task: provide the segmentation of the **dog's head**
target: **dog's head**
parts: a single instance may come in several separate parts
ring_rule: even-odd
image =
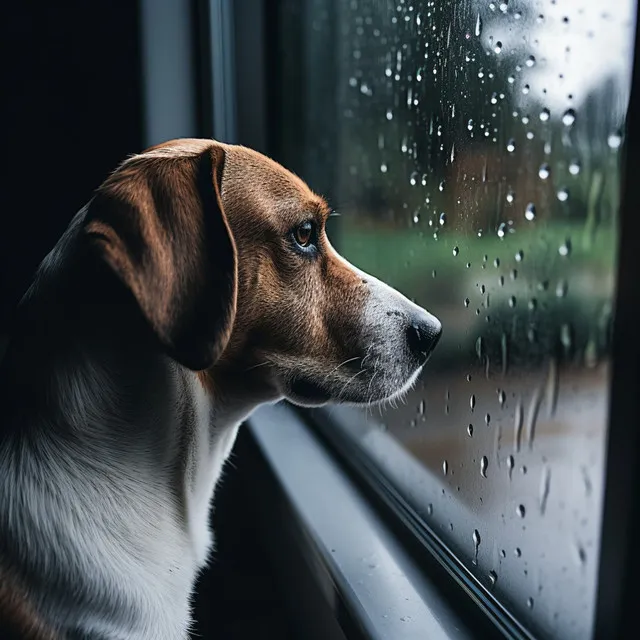
[[[214,388],[231,378],[265,397],[284,396],[298,404],[313,405],[334,401],[365,403],[388,400],[411,387],[440,337],[440,321],[390,287],[353,267],[333,250],[324,230],[330,207],[300,179],[261,154],[248,149],[204,140],[179,140],[155,147],[126,161],[100,188],[89,208],[84,228],[99,252],[131,292],[166,352],[187,368],[207,371],[206,378]]]

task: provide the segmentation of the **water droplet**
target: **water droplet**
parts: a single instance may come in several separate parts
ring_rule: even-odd
[[[467,124],[467,129],[470,131],[472,131],[474,127],[474,124],[472,119],[470,119]]]
[[[534,66],[536,62],[535,56],[531,55],[526,59],[525,64],[526,66],[530,68]]]
[[[566,239],[564,243],[559,247],[558,252],[561,256],[566,257],[570,255],[572,247],[571,241],[570,239]]]
[[[506,147],[507,151],[510,152],[510,153],[515,151],[515,140],[512,138],[508,140]]]
[[[547,502],[549,494],[550,488],[551,473],[550,469],[548,465],[544,465],[542,472],[540,486],[539,500],[540,510],[541,515],[545,514]]]
[[[529,203],[526,207],[525,212],[525,218],[530,221],[534,220],[536,216],[536,209],[534,204],[533,203]]]
[[[521,548],[517,547],[514,550],[514,555],[518,558],[520,558],[522,554]]]
[[[522,262],[523,258],[524,258],[524,254],[522,250],[518,250],[515,255],[515,260],[518,262]]]
[[[565,126],[571,126],[575,123],[576,115],[575,111],[569,107],[564,113],[562,117],[562,121]]]
[[[502,558],[506,558],[506,552],[503,548],[500,552],[500,555]]]
[[[474,410],[476,403],[476,399],[474,394],[473,393],[470,397],[470,407],[472,411]]]
[[[525,505],[519,504],[516,509],[516,513],[520,518],[524,518],[526,514],[526,510],[524,506]]]
[[[523,406],[521,399],[519,399],[515,410],[514,438],[514,451],[519,452],[521,447],[521,443],[523,424],[524,423],[523,418],[524,417]]]
[[[482,477],[486,478],[487,476],[488,460],[487,456],[482,456],[480,463],[480,472]]]
[[[418,172],[414,171],[411,175],[409,181],[412,186],[414,186],[418,183],[419,177],[419,176]]]
[[[543,163],[540,167],[538,173],[539,177],[544,180],[545,180],[549,177],[550,173],[550,165],[546,163]]]
[[[555,414],[557,403],[559,388],[559,380],[557,363],[554,357],[550,359],[545,392],[545,394],[547,409],[547,416],[551,418]]]
[[[569,197],[569,193],[567,189],[563,187],[559,189],[557,193],[557,197],[559,201],[563,202],[567,201]]]
[[[584,548],[580,543],[576,542],[573,546],[574,554],[576,561],[579,566],[583,566],[586,562],[587,556],[586,552]]]
[[[443,474],[446,476],[448,472],[448,462],[445,458],[445,460],[443,460],[442,466]]]
[[[504,331],[501,336],[501,344],[502,366],[502,375],[505,376],[508,370],[508,366],[509,350],[508,339],[507,335]]]
[[[539,115],[539,119],[544,122],[548,121],[550,117],[550,112],[548,108],[543,108],[540,113]]]
[[[525,96],[526,95],[528,94],[530,90],[530,86],[527,84],[525,84],[522,88],[522,92]]]
[[[565,297],[567,293],[568,289],[568,285],[566,280],[561,280],[557,283],[556,290],[556,297],[561,298]]]
[[[480,36],[482,27],[482,23],[481,18],[479,13],[478,13],[474,32],[476,36]]]
[[[500,41],[496,41],[494,48],[494,52],[497,54],[499,54],[501,52],[502,48],[502,42]]]
[[[515,81],[515,76],[511,74],[507,78],[507,82],[508,80],[509,84],[513,84]]]
[[[445,181],[443,179],[439,184],[438,188],[441,193],[444,189],[445,185]]]
[[[392,109],[388,108],[386,112],[386,119],[389,121],[393,120],[393,113]]]
[[[482,360],[483,352],[483,343],[482,338],[483,337],[479,336],[476,341],[475,348],[476,350],[476,354],[479,360]]]
[[[516,298],[515,296],[511,296],[508,301],[509,307],[513,308],[516,306],[517,302]]]
[[[499,238],[504,238],[508,230],[507,225],[507,224],[503,222],[504,223],[500,223],[499,228],[498,226],[497,234]]]
[[[430,502],[427,507],[427,513],[430,517],[433,513],[433,506]]]
[[[458,256],[459,252],[459,248],[456,246],[455,246],[452,251],[453,257]]]
[[[572,346],[572,330],[570,324],[562,324],[560,332],[560,339],[561,343],[565,349],[565,351],[569,351]]]
[[[470,302],[469,298],[465,298],[464,301],[464,306],[467,307],[469,306]]]
[[[622,142],[622,135],[620,131],[614,131],[608,136],[607,140],[608,146],[612,149],[618,149]]]
[[[575,176],[579,174],[581,169],[581,165],[579,161],[577,160],[571,160],[568,166],[568,169],[570,174]]]
[[[446,213],[444,212],[443,211],[440,215],[439,219],[439,223],[442,227],[443,226],[445,225],[447,220]]]
[[[472,533],[472,538],[474,545],[474,554],[473,565],[477,565],[478,552],[481,542],[481,538],[478,530],[476,529]]]
[[[467,432],[469,437],[472,437],[474,429],[473,424],[470,423],[467,428]]]
[[[506,201],[510,204],[512,204],[514,202],[515,194],[513,191],[509,191],[506,195]]]
[[[506,401],[506,393],[502,390],[498,390],[498,400],[501,407],[503,407]]]
[[[497,575],[495,571],[490,571],[488,575],[489,582],[491,587],[495,586],[495,585],[497,581]]]
[[[488,412],[485,416],[485,422],[487,425],[488,426],[490,424],[491,418],[490,414]]]
[[[527,600],[527,607],[530,609],[532,609],[534,605],[534,601],[533,598],[529,597]]]
[[[422,399],[419,404],[418,407],[418,411],[419,415],[424,415],[426,406],[426,403],[424,399]]]
[[[388,167],[386,163],[384,163],[380,165],[380,169],[381,173],[386,173],[388,169]]]
[[[535,388],[532,395],[527,416],[526,429],[529,448],[531,449],[534,443],[539,411],[542,401],[542,394],[540,388]]]

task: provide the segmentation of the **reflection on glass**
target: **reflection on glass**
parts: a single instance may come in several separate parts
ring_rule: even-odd
[[[334,203],[341,210],[340,247],[351,261],[403,291],[443,320],[444,336],[419,385],[399,408],[371,415],[418,461],[427,481],[411,485],[405,471],[388,465],[387,472],[405,489],[428,526],[451,548],[481,582],[531,630],[549,636],[584,638],[592,634],[608,403],[608,371],[615,276],[621,152],[629,91],[635,12],[633,0],[575,2],[495,0],[410,2],[336,1],[329,16],[327,2],[309,1],[311,16],[308,69],[322,69],[329,24],[338,62],[334,82],[338,96],[337,145],[330,155],[337,166]],[[323,99],[310,72],[305,79],[310,102]],[[307,163],[305,178],[321,180],[318,161]],[[324,143],[308,132],[308,147],[322,149]]]

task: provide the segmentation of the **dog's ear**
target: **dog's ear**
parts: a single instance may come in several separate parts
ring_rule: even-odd
[[[193,370],[206,369],[215,363],[228,343],[235,317],[237,293],[237,261],[235,244],[222,206],[221,184],[225,155],[224,148],[212,143],[198,148],[156,148],[128,160],[103,183],[90,203],[85,221],[85,230],[92,245],[133,295],[140,309],[168,354],[181,364]]]

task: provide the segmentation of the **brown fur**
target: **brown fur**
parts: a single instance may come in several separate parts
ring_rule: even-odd
[[[4,640],[58,640],[59,634],[44,624],[37,614],[35,608],[29,599],[27,591],[15,580],[11,573],[0,566],[0,637]]]

